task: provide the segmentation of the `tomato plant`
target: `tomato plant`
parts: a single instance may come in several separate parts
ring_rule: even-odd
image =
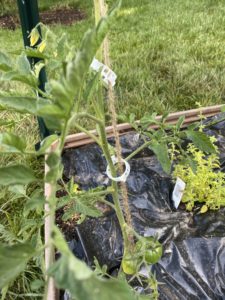
[[[112,289],[114,292],[114,299],[123,300],[132,300],[140,298],[126,283],[116,278],[110,279],[101,278],[82,262],[73,256],[62,234],[56,225],[55,216],[57,208],[68,203],[72,201],[76,204],[71,206],[74,210],[82,215],[97,217],[102,214],[96,208],[96,201],[102,201],[107,204],[103,196],[110,193],[113,198],[113,203],[108,203],[115,211],[121,228],[125,249],[129,248],[128,234],[125,228],[126,222],[119,199],[119,187],[116,181],[112,181],[111,186],[104,190],[95,189],[87,192],[68,188],[68,197],[64,199],[56,199],[56,193],[59,181],[62,177],[63,169],[61,161],[61,156],[67,136],[71,128],[75,128],[86,133],[90,137],[99,145],[110,169],[112,176],[116,177],[116,169],[111,158],[115,151],[108,143],[105,127],[106,119],[104,101],[100,101],[98,97],[92,97],[94,91],[99,95],[102,88],[99,75],[89,79],[93,74],[90,70],[90,66],[107,33],[109,25],[120,5],[119,0],[117,6],[109,12],[108,17],[101,18],[94,28],[86,33],[79,50],[75,51],[68,41],[65,34],[60,37],[56,36],[48,27],[41,25],[42,33],[42,38],[37,27],[33,29],[30,35],[31,44],[37,48],[27,48],[14,60],[4,53],[0,53],[0,63],[1,79],[7,81],[17,81],[26,86],[31,91],[25,95],[21,94],[0,95],[1,110],[13,110],[21,114],[29,114],[42,118],[53,134],[43,140],[38,151],[29,150],[25,137],[20,137],[10,132],[0,133],[0,153],[15,153],[22,156],[27,155],[35,157],[45,154],[45,163],[48,169],[43,179],[38,177],[35,172],[25,165],[12,165],[0,168],[0,185],[5,186],[23,185],[46,184],[50,189],[45,201],[40,202],[40,197],[29,197],[25,195],[30,202],[30,207],[40,209],[44,203],[48,205],[46,216],[50,231],[44,247],[39,239],[32,241],[32,245],[27,238],[22,241],[23,246],[17,244],[8,246],[0,245],[0,287],[6,294],[9,285],[26,267],[27,263],[38,255],[42,255],[45,247],[46,269],[43,268],[43,277],[46,278],[44,300],[51,299],[52,284],[51,277],[59,289],[68,290],[71,296],[79,300],[104,300],[110,298]],[[138,271],[138,262],[124,252],[124,258],[122,263],[125,273],[133,274]],[[48,81],[45,92],[39,89],[39,75],[44,66],[48,71]],[[95,124],[98,135],[94,135],[82,125],[84,120]],[[56,248],[61,254],[60,258],[54,263],[54,252]],[[37,64],[34,60],[31,66],[27,57],[36,57],[40,59]],[[53,142],[57,142],[54,151],[49,152],[49,148]],[[93,115],[89,113],[91,105],[94,109]],[[7,270],[5,263],[10,266]]]

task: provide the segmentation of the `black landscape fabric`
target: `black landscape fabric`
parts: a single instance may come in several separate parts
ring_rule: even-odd
[[[160,282],[159,287],[160,299],[171,300],[194,299],[225,299],[225,208],[218,211],[210,211],[201,215],[198,208],[191,212],[187,212],[182,204],[175,210],[171,198],[174,185],[171,177],[164,173],[156,158],[150,150],[146,149],[130,160],[131,170],[127,183],[133,225],[135,230],[142,236],[158,236],[159,240],[163,245],[164,253],[160,261],[152,267],[152,272],[156,274],[156,278]],[[92,265],[95,256],[101,265],[106,264],[111,272],[119,266],[123,252],[122,237],[115,213],[110,209],[102,218],[87,218],[77,229],[80,239],[86,252],[85,254],[87,262]],[[106,162],[98,145],[92,144],[73,149],[68,149],[63,153],[64,176],[68,181],[72,176],[82,189],[88,189],[96,187],[109,185],[109,179],[105,173]],[[223,121],[205,130],[207,134],[216,136],[220,153],[221,167],[223,171],[225,163],[225,122]],[[142,141],[138,133],[130,133],[120,137],[123,150],[124,158],[141,145]],[[210,121],[225,117],[224,113],[210,119]],[[114,144],[113,138],[109,143]]]

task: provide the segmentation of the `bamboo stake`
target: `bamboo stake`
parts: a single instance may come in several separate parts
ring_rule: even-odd
[[[46,197],[45,210],[45,225],[44,229],[45,241],[45,245],[48,245],[48,243],[51,237],[51,230],[49,213],[50,211],[48,200],[52,192],[52,188],[51,184],[47,183],[45,183],[44,189],[45,199]],[[56,288],[55,284],[54,279],[50,277],[49,279],[49,283],[47,293],[47,299],[50,300],[58,300],[59,298],[59,294],[57,289]],[[48,246],[45,249],[45,269],[48,270],[51,264],[52,256],[52,254]],[[48,152],[52,152],[56,149],[58,141],[56,141],[56,142],[52,144]],[[46,175],[49,169],[46,163],[45,166],[45,173]]]

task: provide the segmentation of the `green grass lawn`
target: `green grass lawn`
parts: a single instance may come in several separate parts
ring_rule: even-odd
[[[224,1],[198,0],[194,1],[168,0],[124,0],[118,19],[112,28],[110,36],[113,67],[118,76],[116,91],[118,96],[119,107],[126,113],[135,113],[139,119],[147,111],[154,111],[161,113],[166,110],[174,111],[196,107],[196,102],[206,105],[221,103],[224,99],[224,87],[225,77],[224,73],[225,55],[224,41],[225,33],[225,5]],[[68,33],[71,43],[78,46],[83,34],[93,23],[93,14],[92,1],[88,0],[80,6],[87,11],[87,19],[71,26],[53,26],[58,35],[64,31]],[[1,50],[5,51],[22,45],[20,34],[20,28],[12,32],[5,30],[0,31]],[[48,1],[40,0],[41,9],[46,9],[52,4],[54,8],[60,5],[72,5],[77,7],[83,1]]]
[[[122,112],[127,114],[135,113],[138,119],[146,112],[154,112],[161,113],[165,111],[177,111],[196,107],[198,101],[203,107],[224,102],[225,95],[225,1],[219,0],[123,0],[123,5],[118,17],[110,33],[112,67],[118,76],[116,91],[118,102],[118,113]],[[11,201],[12,193],[4,188],[0,193],[0,242],[12,242],[21,238],[21,231],[24,199],[20,197]],[[92,0],[78,1],[40,0],[39,4],[42,11],[52,7],[66,6],[77,7],[85,10],[87,18],[71,26],[56,25],[51,28],[59,35],[64,31],[68,33],[70,42],[78,47],[85,31],[94,24]],[[27,273],[23,274],[4,299],[39,299],[38,296],[27,296],[23,293],[39,293],[40,289],[32,291],[28,288],[28,283],[40,277],[38,268],[34,262]],[[16,122],[15,130],[26,136],[31,148],[39,140],[38,131],[35,119],[28,116],[21,118],[18,114],[0,113],[1,120],[10,119]],[[23,47],[20,27],[14,31],[0,29],[0,51],[9,52]],[[27,93],[26,89],[21,85],[13,83],[0,83],[1,91],[9,91],[13,93]],[[11,1],[2,8],[1,14],[11,12],[16,13],[15,1]],[[11,163],[13,161],[18,161],[18,157],[12,156],[5,156],[0,158],[0,165]],[[43,172],[43,164],[41,160],[37,162],[29,159],[29,164],[36,168],[39,172]],[[27,219],[39,219],[40,215],[32,214]],[[23,234],[28,234],[29,228]],[[6,128],[0,127],[0,131]]]
[[[155,1],[143,0],[129,0],[124,2],[124,7],[120,13],[120,18],[112,34],[112,56],[114,64],[114,68],[118,75],[118,95],[120,107],[127,111],[132,111],[140,117],[145,111],[156,111],[160,113],[166,110],[175,111],[196,107],[196,102],[206,105],[224,102],[225,92],[224,88],[225,76],[224,68],[225,62],[225,50],[224,46],[225,28],[225,3],[221,1],[212,1],[208,0],[202,1],[159,0]]]

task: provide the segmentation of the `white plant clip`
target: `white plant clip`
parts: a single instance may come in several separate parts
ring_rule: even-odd
[[[109,83],[113,86],[112,87],[116,84],[116,80],[117,76],[112,70],[102,63],[100,62],[95,58],[94,58],[90,66],[94,71],[99,72],[102,67],[101,74],[101,76],[104,83],[105,83],[108,87]]]
[[[129,177],[130,171],[130,166],[128,162],[126,160],[122,159],[123,164],[124,163],[126,168],[124,172],[121,176],[117,177],[112,177],[109,166],[107,166],[106,173],[109,178],[114,181],[119,182],[126,182],[128,175]],[[119,162],[117,157],[113,155],[111,158],[114,165]]]

